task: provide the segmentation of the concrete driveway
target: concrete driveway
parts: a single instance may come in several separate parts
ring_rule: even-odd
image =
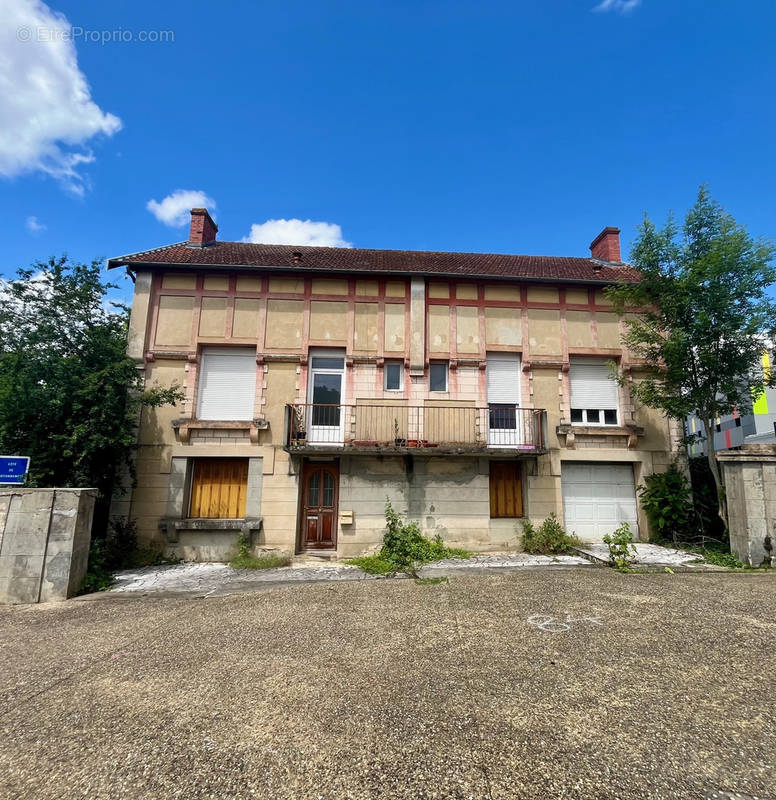
[[[390,580],[290,586],[246,594],[204,598],[107,596],[55,605],[0,608],[0,798],[286,798],[318,800],[388,798],[672,798],[726,797],[728,792],[776,798],[776,623],[773,618],[776,576],[727,574],[622,575],[604,569],[461,577],[436,585]]]

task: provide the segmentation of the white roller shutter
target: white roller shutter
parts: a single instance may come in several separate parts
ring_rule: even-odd
[[[487,399],[489,404],[505,404],[520,405],[520,354],[504,353],[488,353],[486,369],[487,387]]]
[[[609,377],[609,367],[602,361],[591,361],[579,359],[572,359],[570,366],[571,408],[578,409],[605,409],[616,410],[618,406],[618,388],[616,382]]]
[[[202,420],[249,420],[253,418],[257,366],[255,349],[205,348],[201,359],[198,389],[198,408],[197,417]]]

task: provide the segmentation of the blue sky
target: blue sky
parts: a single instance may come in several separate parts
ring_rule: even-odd
[[[0,69],[0,86],[14,85],[13,103],[0,102],[0,193],[4,240],[0,275],[62,251],[78,259],[118,255],[186,238],[187,228],[165,225],[146,206],[179,190],[200,191],[214,201],[221,239],[240,240],[270,219],[327,222],[317,230],[362,247],[585,255],[591,240],[605,224],[622,227],[625,251],[644,210],[660,221],[669,209],[686,210],[702,181],[753,234],[773,235],[776,180],[774,157],[776,50],[772,45],[776,6],[764,0],[735,4],[697,0],[607,0],[595,11],[596,0],[349,2],[176,2],[55,0],[49,7],[33,0],[0,0],[9,6],[0,42],[11,57]],[[174,42],[89,41],[78,29],[137,37],[143,31],[171,31]],[[53,14],[63,14],[76,35],[72,42],[37,42]],[[309,225],[259,227],[256,234],[310,235]]]

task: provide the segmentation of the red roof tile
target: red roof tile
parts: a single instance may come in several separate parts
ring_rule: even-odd
[[[107,267],[131,266],[244,267],[272,268],[287,271],[302,271],[389,274],[407,274],[571,281],[606,283],[621,281],[633,282],[639,279],[638,271],[625,264],[610,265],[588,258],[417,251],[275,245],[234,242],[216,242],[201,249],[180,243],[110,259]]]

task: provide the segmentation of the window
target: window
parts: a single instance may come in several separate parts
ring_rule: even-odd
[[[489,409],[488,430],[488,446],[515,447],[519,445],[520,433],[518,422],[518,409],[520,402],[520,355],[513,353],[488,353],[486,371],[487,397]]]
[[[571,400],[571,424],[600,425],[617,425],[619,421],[618,410],[618,390],[616,382],[610,377],[608,365],[604,361],[588,359],[572,359],[570,370]]]
[[[311,353],[308,383],[308,403],[312,403],[311,428],[308,432],[308,443],[336,443],[340,441],[341,427],[344,418],[342,414],[342,400],[345,364],[345,357],[336,351]]]
[[[403,388],[403,378],[404,366],[402,362],[386,362],[384,368],[384,387],[386,391],[401,391]]]
[[[197,415],[199,419],[228,421],[249,420],[253,419],[256,381],[256,353],[254,349],[240,348],[205,348],[202,354],[198,386],[198,400]]]
[[[741,427],[742,423],[741,424],[741,419],[740,417],[736,417],[735,420],[735,426],[737,427]]]
[[[520,463],[513,461],[491,461],[489,485],[490,491],[490,518],[518,518],[523,516],[522,480]]]
[[[248,458],[195,458],[194,463],[190,497],[189,516],[193,518],[244,518],[246,507],[248,468]]]
[[[434,362],[430,364],[429,375],[429,390],[432,392],[448,392],[448,366],[447,362]]]

